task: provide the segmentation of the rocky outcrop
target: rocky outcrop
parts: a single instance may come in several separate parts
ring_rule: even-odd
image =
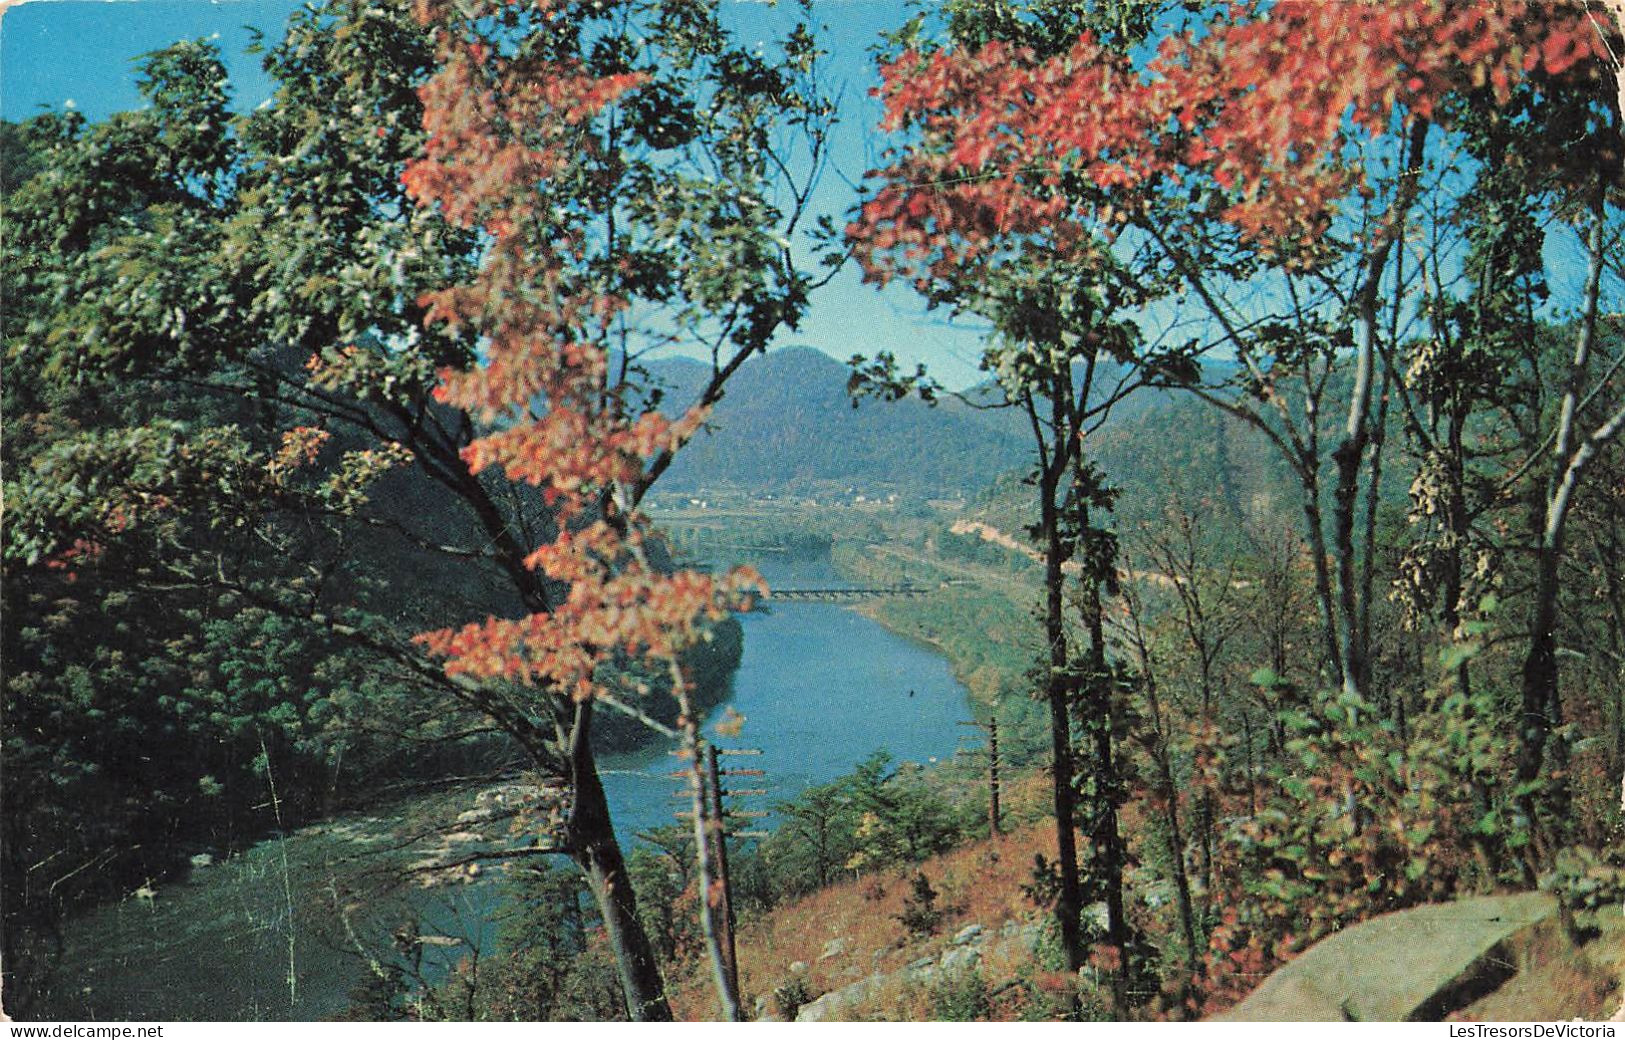
[[[1216,1019],[1234,1021],[1437,1021],[1502,985],[1521,969],[1527,950],[1544,929],[1556,928],[1557,901],[1551,894],[1534,892],[1507,896],[1492,896],[1418,907],[1377,917],[1329,936],[1275,972],[1246,999]]]
[[[1038,946],[1042,930],[1038,923],[1020,924],[1011,920],[996,935],[980,924],[969,924],[961,928],[940,952],[934,950],[928,955],[915,958],[903,969],[889,973],[877,971],[852,983],[827,992],[802,1006],[796,1016],[796,1021],[847,1021],[856,1017],[887,989],[895,985],[926,986],[944,976],[970,970],[986,956],[1008,956],[1018,952],[1031,954]]]

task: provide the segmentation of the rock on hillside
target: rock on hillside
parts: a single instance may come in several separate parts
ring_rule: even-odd
[[[891,989],[929,986],[940,979],[977,968],[986,959],[997,963],[1030,959],[1041,942],[1042,926],[1038,923],[1007,920],[995,936],[978,923],[963,926],[949,942],[933,944],[914,951],[924,953],[902,968],[889,972],[877,971],[856,981],[827,992],[799,1008],[795,1021],[849,1021]]]
[[[1244,1001],[1215,1018],[1230,1021],[1436,1021],[1448,1017],[1530,1018],[1606,1014],[1607,1007],[1591,999],[1604,994],[1571,991],[1616,989],[1619,964],[1603,965],[1563,938],[1554,897],[1544,891],[1466,899],[1385,914],[1331,935],[1276,971]],[[1496,999],[1503,991],[1525,990],[1532,984],[1547,996],[1549,1006],[1533,1009],[1524,998]],[[1617,930],[1591,945],[1617,946],[1621,930]]]

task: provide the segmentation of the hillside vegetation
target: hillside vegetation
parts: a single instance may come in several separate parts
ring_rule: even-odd
[[[848,369],[826,353],[805,346],[776,349],[742,372],[708,419],[709,430],[690,443],[662,482],[669,491],[727,488],[753,493],[793,494],[855,486],[871,494],[897,491],[924,498],[980,486],[1020,461],[1021,442],[1007,427],[982,422],[953,401],[935,409],[915,400],[890,406],[878,401],[854,402],[847,392]],[[666,388],[666,400],[679,409],[695,399],[710,371],[707,365],[675,359],[651,364],[651,372]]]
[[[739,935],[742,985],[763,1019],[882,1021],[1043,1021],[1061,1015],[1078,992],[1061,963],[1044,915],[1029,899],[1019,898],[1034,856],[1054,857],[1053,837],[1038,823],[1026,821],[996,839],[982,838],[904,869],[840,882],[746,922]],[[1474,945],[1471,923],[1496,917],[1490,899],[1393,914],[1383,920],[1384,939],[1344,943],[1361,972],[1306,973],[1293,961],[1264,987],[1275,1004],[1245,1005],[1226,1017],[1235,1020],[1393,1020],[1414,1012],[1423,1018],[1459,1021],[1600,1020],[1625,1010],[1625,925],[1614,911],[1595,915],[1596,936],[1577,943],[1557,926],[1555,910],[1537,927],[1509,912],[1510,925],[1479,925],[1515,935],[1511,942],[1487,939]],[[924,876],[937,896],[935,925],[925,933],[904,924],[916,877]],[[1081,997],[1086,1015],[1108,1018],[1110,996],[1099,968],[1091,968]],[[1042,813],[1040,785],[1026,783],[1015,791],[1016,820]],[[678,998],[694,1017],[705,1017],[707,996],[703,980],[693,979]],[[1378,1003],[1400,988],[1411,994],[1397,1012]],[[1344,1006],[1313,1002],[1318,992],[1349,994]],[[1337,955],[1329,950],[1305,957],[1305,969]],[[1466,976],[1457,975],[1462,963],[1480,960]],[[1507,905],[1528,906],[1527,896],[1506,899]],[[1136,913],[1154,917],[1158,910],[1141,906]]]

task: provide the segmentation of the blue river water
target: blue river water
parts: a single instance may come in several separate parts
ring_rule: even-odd
[[[402,861],[382,855],[410,825],[411,805],[375,815],[348,817],[261,842],[224,862],[198,869],[187,879],[161,885],[153,898],[129,898],[79,915],[63,928],[61,961],[32,1014],[63,1020],[273,1020],[329,1018],[344,1013],[391,930],[414,917],[423,936],[439,936],[447,945],[421,945],[430,976],[440,976],[473,945],[489,949],[501,914],[498,890],[484,873],[467,884],[408,890],[368,888],[367,872],[388,873]],[[844,606],[794,602],[744,616],[744,653],[725,704],[746,718],[738,736],[718,739],[719,746],[760,749],[760,755],[728,758],[728,765],[760,770],[762,775],[737,778],[736,787],[765,788],[768,794],[740,799],[739,808],[768,810],[810,786],[836,778],[881,748],[900,761],[928,762],[951,755],[966,731],[956,723],[969,715],[966,690],[952,677],[947,661]],[[659,746],[600,759],[606,791],[623,845],[632,846],[641,832],[676,822],[679,760]],[[783,587],[835,587],[840,581],[826,566],[763,568],[771,584]],[[772,828],[771,817],[751,824]]]
[[[847,772],[878,749],[888,751],[895,761],[929,762],[951,754],[965,731],[957,723],[969,717],[965,688],[953,677],[947,661],[924,647],[897,636],[851,609],[828,603],[792,602],[742,616],[745,650],[726,705],[746,718],[739,735],[713,738],[719,747],[760,749],[760,756],[727,758],[727,765],[763,771],[737,786],[767,789],[748,806],[764,809]],[[681,766],[665,745],[628,755],[609,756],[601,761],[605,787],[622,840],[671,821],[679,784],[667,775]],[[761,567],[771,586],[831,588],[843,585],[828,567],[815,565]]]

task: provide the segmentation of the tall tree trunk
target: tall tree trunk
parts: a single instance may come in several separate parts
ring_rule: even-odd
[[[1167,845],[1175,887],[1176,904],[1182,935],[1185,941],[1187,971],[1194,976],[1199,966],[1200,947],[1197,942],[1194,911],[1189,879],[1184,860],[1185,844],[1178,812],[1178,792],[1165,739],[1159,732],[1158,745],[1153,756],[1157,769],[1157,780],[1163,802],[1166,826],[1168,830]]]
[[[1390,396],[1389,374],[1386,368],[1381,373],[1381,381],[1377,394],[1377,411],[1370,441],[1370,461],[1364,508],[1364,524],[1361,547],[1359,613],[1360,659],[1365,662],[1367,672],[1365,684],[1370,687],[1373,664],[1371,614],[1377,565],[1377,530],[1381,500],[1384,455]]]
[[[1313,457],[1302,460],[1299,470],[1306,533],[1314,570],[1317,607],[1321,626],[1325,658],[1334,684],[1341,686],[1344,681],[1343,656],[1339,642],[1336,601],[1333,593],[1328,552],[1324,536],[1323,515],[1320,506],[1320,484]]]
[[[1046,463],[1040,475],[1041,509],[1041,529],[1045,547],[1045,629],[1048,671],[1045,689],[1050,711],[1052,746],[1052,783],[1060,888],[1057,900],[1056,913],[1069,971],[1076,972],[1083,964],[1080,928],[1081,900],[1075,830],[1074,764],[1070,716],[1071,677],[1064,614],[1064,549],[1060,526],[1059,510],[1055,498],[1058,477]]]
[[[1089,552],[1085,575],[1087,584],[1083,594],[1084,620],[1089,636],[1087,685],[1094,759],[1097,820],[1093,836],[1100,850],[1096,862],[1104,889],[1107,912],[1107,939],[1118,952],[1113,991],[1114,1009],[1120,1018],[1127,1014],[1130,993],[1129,934],[1124,897],[1123,875],[1127,859],[1120,830],[1118,813],[1119,789],[1113,734],[1114,682],[1107,660],[1101,596],[1102,575],[1096,568],[1101,562],[1098,553]],[[1080,539],[1090,537],[1090,512],[1080,490],[1076,512]]]
[[[1412,123],[1407,142],[1406,166],[1397,185],[1396,194],[1370,253],[1365,257],[1356,304],[1357,331],[1354,379],[1343,439],[1332,455],[1336,465],[1334,537],[1338,591],[1338,638],[1343,692],[1364,699],[1369,695],[1368,637],[1362,626],[1361,587],[1357,577],[1355,539],[1359,479],[1366,450],[1372,439],[1371,422],[1372,398],[1379,332],[1379,290],[1396,242],[1403,237],[1406,218],[1417,194],[1423,154],[1430,123],[1419,118]]]
[[[688,762],[700,923],[714,984],[725,1021],[740,1022],[741,1016],[732,946],[732,933],[725,874],[726,839],[713,749],[707,747],[701,736],[700,721],[688,694],[689,684],[680,664],[673,660],[670,667],[671,680],[679,702],[681,717],[679,721]]]
[[[1097,704],[1109,713],[1094,726],[1095,753],[1101,774],[1097,780],[1102,800],[1099,839],[1101,848],[1100,869],[1104,877],[1108,941],[1117,951],[1117,964],[1113,988],[1115,1010],[1119,1018],[1125,1017],[1129,1006],[1130,968],[1129,932],[1124,896],[1123,875],[1126,859],[1118,820],[1114,750],[1108,705]]]
[[[614,833],[607,802],[590,745],[591,702],[577,705],[571,761],[571,780],[575,798],[570,837],[572,855],[585,874],[603,920],[605,932],[613,952],[629,1018],[634,1021],[672,1021],[672,1015],[655,954],[638,914],[636,897],[619,843]]]
[[[1559,674],[1556,656],[1558,602],[1567,520],[1584,472],[1602,444],[1618,434],[1625,409],[1588,438],[1579,430],[1581,396],[1595,341],[1603,264],[1604,201],[1600,185],[1593,203],[1593,222],[1588,239],[1589,265],[1580,326],[1558,416],[1547,489],[1537,508],[1536,584],[1531,609],[1530,642],[1522,669],[1520,739],[1516,776],[1523,793],[1517,798],[1536,835],[1540,831],[1531,787],[1540,776],[1559,693]],[[1526,876],[1535,873],[1536,864],[1525,862]]]
[[[1625,579],[1621,576],[1620,562],[1625,559],[1625,547],[1620,540],[1621,515],[1617,506],[1610,506],[1605,530],[1606,546],[1599,548],[1597,565],[1604,575],[1606,595],[1610,608],[1606,620],[1613,665],[1613,683],[1615,692],[1611,705],[1613,715],[1611,761],[1615,775],[1625,774]]]
[[[1335,491],[1334,537],[1337,585],[1337,640],[1340,657],[1341,685],[1344,693],[1364,699],[1368,692],[1368,665],[1362,649],[1365,643],[1359,628],[1360,612],[1354,539],[1359,477],[1368,437],[1363,415],[1357,429],[1351,432],[1333,454],[1338,476]]]
[[[1560,525],[1556,531],[1557,539],[1547,537],[1553,528],[1548,518],[1536,554],[1536,579],[1530,624],[1530,642],[1522,668],[1518,755],[1516,761],[1516,777],[1520,791],[1516,800],[1527,819],[1531,834],[1530,848],[1535,857],[1525,859],[1525,881],[1533,882],[1544,852],[1536,800],[1528,786],[1536,782],[1541,774],[1546,743],[1551,727],[1549,700],[1558,683],[1556,652],[1557,605],[1562,545]]]
[[[1166,850],[1175,887],[1176,908],[1185,945],[1186,987],[1199,969],[1199,948],[1197,944],[1195,918],[1188,873],[1185,863],[1185,840],[1179,814],[1179,789],[1174,773],[1168,737],[1169,727],[1161,708],[1154,664],[1132,599],[1130,605],[1131,625],[1130,640],[1137,654],[1140,685],[1144,691],[1151,729],[1150,735],[1141,738],[1156,770],[1155,789],[1162,806],[1166,830]]]

